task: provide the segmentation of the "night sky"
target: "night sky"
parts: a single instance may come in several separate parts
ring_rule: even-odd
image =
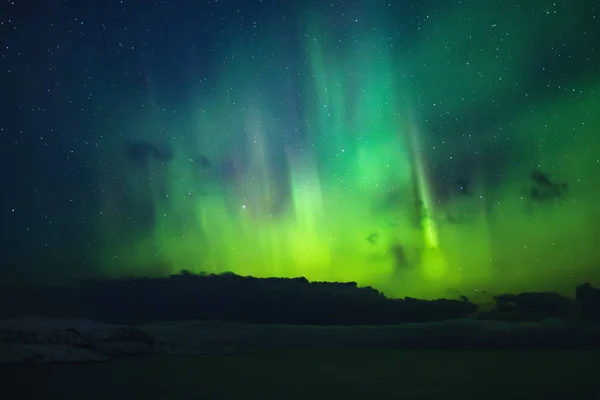
[[[373,285],[389,294],[435,296],[450,290],[561,289],[583,281],[599,282],[600,251],[596,243],[600,228],[600,2],[591,0],[521,2],[492,0],[398,2],[370,1],[74,1],[0,1],[0,106],[3,259],[0,276],[44,280],[92,276],[163,275],[183,270],[263,276],[305,276],[309,279],[351,281]]]

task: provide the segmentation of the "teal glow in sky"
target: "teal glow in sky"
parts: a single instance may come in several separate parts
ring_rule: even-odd
[[[41,14],[6,32],[4,40],[20,52],[4,50],[13,76],[10,87],[17,95],[18,121],[4,129],[16,132],[12,147],[25,153],[24,134],[37,162],[31,183],[20,191],[9,211],[18,232],[14,240],[37,248],[31,273],[75,277],[98,273],[110,275],[167,274],[183,269],[260,276],[303,276],[315,280],[351,280],[376,287],[391,295],[440,296],[452,291],[569,289],[578,282],[597,279],[598,252],[595,241],[600,215],[595,206],[600,199],[599,72],[597,5],[582,1],[567,4],[545,1],[526,6],[518,2],[429,2],[413,6],[332,2],[299,7],[248,1],[232,4],[152,6],[116,5],[105,15],[92,9],[47,10],[54,25],[43,39],[33,33]],[[57,264],[76,265],[66,271]]]

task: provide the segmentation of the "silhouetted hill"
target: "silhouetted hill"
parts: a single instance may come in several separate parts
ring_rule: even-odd
[[[213,320],[252,323],[274,323],[330,325],[396,324],[407,322],[423,322],[466,317],[476,312],[477,307],[466,299],[426,301],[413,299],[389,299],[371,287],[357,287],[356,283],[309,282],[303,278],[288,279],[243,277],[230,273],[218,275],[198,275],[184,272],[167,278],[137,278],[88,280],[72,286],[59,286],[15,289],[11,294],[6,291],[0,316],[9,317],[28,315],[67,318],[86,318],[113,323],[139,324],[160,321],[201,320]]]
[[[143,324],[166,321],[185,321],[194,320],[237,322],[253,324],[334,325],[378,325],[436,321],[469,317],[510,321],[533,321],[551,318],[565,319],[576,318],[599,322],[600,291],[588,284],[577,287],[577,299],[566,298],[554,293],[524,293],[517,295],[506,294],[495,297],[496,309],[483,313],[477,313],[477,306],[464,297],[460,300],[441,299],[432,301],[413,299],[389,299],[372,287],[358,287],[356,283],[309,282],[303,278],[264,278],[242,277],[231,273],[216,275],[198,275],[185,272],[165,278],[135,278],[86,280],[69,286],[3,288],[0,304],[0,318],[35,316],[62,318],[83,318],[110,323],[127,324]]]

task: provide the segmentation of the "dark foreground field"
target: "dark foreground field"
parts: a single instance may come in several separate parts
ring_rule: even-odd
[[[358,349],[329,351],[323,350],[267,352],[231,355],[166,356],[115,360],[108,363],[78,364],[31,364],[0,366],[0,375],[3,379],[2,392],[14,394],[3,398],[100,399],[275,399],[378,399],[476,399],[480,400],[503,399],[595,399],[600,387],[600,352],[588,351],[417,351]]]

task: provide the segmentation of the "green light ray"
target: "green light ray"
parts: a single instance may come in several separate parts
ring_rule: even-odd
[[[121,225],[118,218],[98,220],[99,231],[111,232],[115,257],[104,258],[107,265],[115,265],[115,258],[137,272],[150,263],[165,263],[166,273],[181,270],[236,273],[258,276],[304,276],[312,280],[354,281],[375,286],[390,295],[444,296],[448,289],[475,291],[552,289],[598,278],[589,269],[600,257],[595,241],[600,220],[596,205],[600,199],[600,142],[598,136],[600,109],[597,95],[600,86],[596,83],[533,106],[528,103],[527,111],[474,132],[473,147],[478,155],[472,166],[471,195],[454,194],[445,202],[437,200],[435,189],[441,179],[430,167],[461,156],[457,144],[440,144],[429,120],[439,108],[419,101],[437,99],[445,115],[462,115],[468,107],[460,98],[468,93],[472,102],[487,104],[516,92],[510,83],[496,80],[502,75],[494,55],[511,52],[500,69],[509,69],[512,81],[531,64],[530,55],[518,49],[517,36],[523,36],[527,46],[539,39],[546,24],[541,20],[527,26],[514,23],[521,20],[516,4],[496,22],[507,38],[499,49],[483,47],[469,59],[472,44],[462,42],[463,35],[479,37],[490,21],[457,22],[462,10],[426,24],[423,42],[413,52],[396,55],[390,35],[367,26],[353,32],[353,40],[340,44],[330,28],[313,19],[301,34],[307,65],[296,74],[300,87],[288,94],[290,73],[282,73],[277,61],[281,47],[274,44],[274,36],[252,39],[272,44],[273,52],[265,59],[256,58],[251,50],[239,46],[223,64],[218,89],[208,98],[199,99],[191,130],[169,143],[178,155],[171,164],[154,168],[151,189],[139,182],[140,173],[129,170],[127,178],[134,192],[124,195],[140,199],[151,195],[157,218],[154,231],[141,234]],[[538,166],[557,179],[570,182],[567,196],[532,206],[525,194],[532,168]],[[201,152],[217,164],[229,158],[245,165],[225,183],[212,172],[193,170],[189,160]],[[512,150],[511,160],[502,167],[500,184],[489,177],[485,148]],[[297,126],[287,121],[292,112],[281,105],[289,98],[302,99]],[[291,142],[288,130],[302,130],[303,140]],[[418,86],[402,80],[413,72],[420,78]],[[484,5],[475,5],[474,15],[485,16]],[[107,174],[128,170],[125,165],[117,164]],[[449,41],[455,44],[453,57],[444,48]],[[144,115],[134,119],[157,121],[155,116]],[[140,138],[150,136],[140,126]],[[287,89],[266,91],[268,86]]]

